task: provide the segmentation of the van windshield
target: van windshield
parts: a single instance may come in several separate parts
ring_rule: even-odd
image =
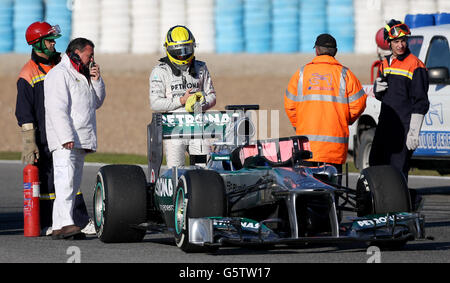
[[[445,67],[450,70],[450,53],[449,44],[447,40],[444,36],[435,36],[431,40],[426,59],[426,68],[441,67]]]

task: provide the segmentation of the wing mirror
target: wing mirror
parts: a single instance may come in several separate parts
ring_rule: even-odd
[[[434,67],[428,69],[429,82],[432,83],[449,83],[449,69],[446,67]]]

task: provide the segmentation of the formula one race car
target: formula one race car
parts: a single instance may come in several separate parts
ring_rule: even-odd
[[[105,243],[142,241],[147,231],[173,231],[176,245],[185,252],[212,251],[222,246],[269,245],[323,242],[359,241],[399,248],[408,241],[424,237],[424,219],[422,215],[412,212],[409,192],[403,176],[391,166],[368,167],[361,172],[355,190],[339,185],[337,170],[332,165],[307,166],[306,161],[312,157],[307,136],[296,136],[278,139],[252,140],[255,130],[250,113],[258,109],[257,105],[226,106],[226,111],[198,113],[154,113],[152,121],[148,126],[148,180],[141,166],[129,165],[109,165],[101,167],[97,175],[94,197],[94,214],[97,236]],[[200,138],[210,140],[215,139],[214,148],[205,166],[194,165],[170,168],[160,173],[162,161],[162,140],[175,138],[187,139]],[[353,216],[343,217],[344,212]]]

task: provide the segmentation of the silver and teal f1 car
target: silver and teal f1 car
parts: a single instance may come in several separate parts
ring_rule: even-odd
[[[361,173],[354,189],[339,185],[337,169],[331,165],[307,166],[307,160],[312,157],[307,136],[296,136],[278,139],[256,140],[251,139],[254,126],[248,113],[258,110],[258,105],[226,106],[226,111],[198,113],[154,113],[152,121],[148,126],[148,174],[140,166],[126,165],[109,165],[101,167],[97,175],[94,197],[94,214],[97,236],[105,243],[142,241],[147,231],[172,231],[177,246],[186,252],[211,251],[223,246],[269,245],[327,242],[359,241],[400,248],[408,241],[425,237],[423,216],[412,211],[409,191],[401,173],[389,166],[377,166],[364,169]],[[176,138],[189,139],[198,138],[215,140],[212,152],[204,166],[195,165],[169,168],[162,173],[162,140]]]

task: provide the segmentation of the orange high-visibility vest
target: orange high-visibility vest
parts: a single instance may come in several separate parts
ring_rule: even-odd
[[[310,161],[344,164],[347,156],[349,135],[349,125],[355,121],[365,109],[367,96],[359,81],[349,69],[343,66],[333,57],[326,55],[316,57],[309,63],[296,71],[290,80],[284,98],[286,112],[297,134],[309,137],[313,157]]]

